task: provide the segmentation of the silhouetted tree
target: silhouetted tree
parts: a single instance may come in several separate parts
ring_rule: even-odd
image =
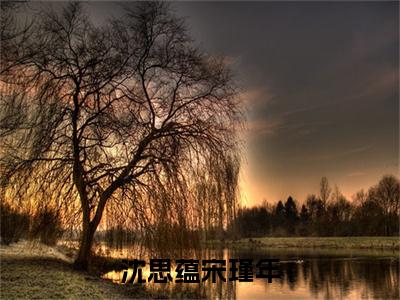
[[[328,200],[329,200],[331,193],[332,189],[330,188],[329,183],[327,177],[322,177],[320,183],[320,198],[324,206],[325,208]]]
[[[234,138],[237,125],[241,123],[241,114],[236,96],[237,92],[224,59],[210,56],[196,48],[187,33],[183,21],[174,16],[165,2],[140,2],[122,18],[99,27],[92,24],[79,3],[70,3],[59,12],[40,12],[27,40],[14,55],[1,60],[1,79],[6,88],[3,97],[12,89],[18,88],[21,109],[27,118],[2,140],[1,174],[21,190],[44,189],[53,190],[54,199],[66,202],[66,208],[78,200],[80,204],[82,232],[78,255],[74,266],[83,269],[87,268],[95,232],[101,221],[107,203],[129,203],[138,219],[151,209],[155,220],[160,220],[159,213],[166,213],[161,217],[186,228],[185,214],[197,174],[213,172],[208,162],[230,161],[237,167],[237,143]],[[215,195],[233,195],[232,186],[225,190],[226,185],[214,186]],[[150,203],[147,209],[143,201],[160,202],[158,211]],[[236,178],[233,174],[229,179],[234,186]],[[6,44],[2,42],[2,54]],[[221,208],[221,202],[213,207]]]
[[[384,216],[385,235],[391,235],[398,232],[398,225],[399,221],[398,219],[400,204],[400,184],[399,180],[395,177],[391,175],[385,175],[379,182],[377,186],[373,187],[370,191],[369,197],[379,205],[382,209]]]
[[[289,234],[292,235],[295,233],[295,227],[297,223],[298,219],[298,213],[295,201],[293,199],[290,195],[285,204],[285,211],[284,209],[286,221],[286,227],[288,231]]]
[[[306,201],[301,207],[300,213],[298,215],[296,203],[290,196],[284,204],[280,201],[274,206],[263,205],[267,209],[260,214],[256,214],[261,208],[249,208],[241,210],[236,225],[247,229],[241,231],[239,235],[248,237],[262,234],[273,236],[287,234],[292,235],[297,234],[303,236],[311,235],[318,236],[361,236],[398,235],[399,225],[399,180],[394,176],[384,176],[377,185],[369,189],[368,193],[361,191],[357,192],[351,202],[341,193],[339,188],[335,186],[333,193],[329,192],[331,196],[325,207],[323,201],[313,194],[307,196]],[[265,231],[262,221],[269,219],[270,230]]]
[[[286,234],[285,225],[286,218],[285,213],[285,208],[282,202],[283,201],[279,201],[276,206],[275,206],[273,215],[274,221],[275,232],[279,234]],[[277,232],[280,231],[279,233]]]
[[[300,226],[299,231],[300,235],[306,236],[309,234],[310,228],[309,229],[310,223],[310,216],[307,207],[303,204],[301,208],[300,214],[299,216]]]
[[[351,225],[352,211],[352,207],[349,201],[340,193],[339,193],[336,199],[329,204],[326,211],[326,215],[325,220],[330,224],[335,224],[335,226],[329,226],[330,231],[326,232],[330,235],[338,236],[342,236],[351,235],[352,228]]]
[[[234,221],[238,224],[234,227],[238,228],[239,235],[245,237],[252,237],[263,236],[268,235],[271,225],[271,215],[267,208],[263,206],[256,207],[248,208],[243,208],[238,211],[237,219]]]
[[[355,207],[352,222],[352,235],[367,236],[372,236],[383,235],[385,231],[384,224],[384,215],[382,207],[377,203],[369,198],[366,199]]]
[[[314,195],[312,194],[307,197],[306,202],[306,206],[312,221],[311,225],[312,227],[312,232],[317,235],[322,235],[324,232],[325,228],[322,227],[323,219],[324,213],[325,215],[325,210],[323,201],[319,199]]]

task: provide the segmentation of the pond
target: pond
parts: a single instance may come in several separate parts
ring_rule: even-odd
[[[210,280],[202,283],[169,283],[165,284],[145,283],[146,288],[152,290],[162,290],[164,295],[174,296],[178,293],[182,294],[182,290],[193,290],[188,295],[217,299],[373,299],[399,299],[399,258],[397,252],[364,250],[351,251],[347,250],[278,249],[264,250],[259,249],[245,250],[222,249],[218,250],[208,249],[207,250],[187,251],[176,254],[166,255],[162,257],[150,256],[154,258],[170,258],[172,262],[176,259],[182,258],[191,259],[219,259],[226,260],[229,267],[229,259],[252,258],[255,263],[262,259],[279,259],[281,278],[273,278],[272,283],[263,278],[256,278],[255,274],[252,282],[222,281],[217,278],[217,282],[213,284]],[[143,277],[147,278],[150,273],[148,268],[149,262],[149,255],[145,255],[137,248],[127,248],[116,250],[103,248],[102,250],[115,257],[146,260],[146,266],[143,270]],[[109,270],[101,277],[110,280],[120,285],[124,270]],[[171,268],[171,273],[174,278],[175,264]],[[229,272],[224,275],[229,277]]]

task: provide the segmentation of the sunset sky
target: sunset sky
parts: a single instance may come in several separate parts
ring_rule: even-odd
[[[327,176],[332,186],[337,184],[342,192],[349,197],[362,188],[366,189],[377,182],[385,173],[398,175],[399,133],[399,29],[399,2],[311,2],[170,2],[177,15],[186,18],[191,34],[200,47],[211,53],[227,56],[235,71],[246,107],[248,119],[241,184],[243,204],[250,205],[261,203],[265,199],[271,202],[285,199],[290,195],[302,202],[308,193],[317,193],[321,176]],[[123,3],[94,2],[86,4],[90,13],[98,23],[111,15],[120,16]]]
[[[399,110],[398,68],[399,58],[399,5],[395,2],[355,2],[351,3],[303,2],[252,2],[221,2],[217,3],[180,3],[176,5],[179,14],[186,16],[194,37],[212,52],[229,56],[244,87],[248,113],[248,130],[242,182],[244,203],[248,205],[260,203],[265,199],[272,202],[292,196],[301,201],[310,193],[317,193],[319,181],[322,176],[327,176],[332,185],[337,184],[343,193],[349,197],[361,188],[366,189],[377,182],[384,173],[398,174]]]

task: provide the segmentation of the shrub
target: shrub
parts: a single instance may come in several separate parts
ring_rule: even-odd
[[[45,207],[38,209],[36,213],[32,216],[32,223],[31,227],[30,236],[33,239],[39,239],[43,243],[49,245],[55,245],[58,239],[62,237],[63,231],[61,221],[59,217],[59,213],[55,210],[49,207],[45,206]]]
[[[0,213],[1,225],[0,229],[1,243],[7,245],[11,243],[18,242],[21,237],[26,236],[29,230],[29,225],[30,221],[28,215],[20,212],[16,209],[11,207],[9,204],[2,201],[0,204]]]

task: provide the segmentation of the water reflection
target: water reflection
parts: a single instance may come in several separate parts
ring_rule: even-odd
[[[160,284],[146,283],[146,288],[165,296],[223,299],[331,299],[399,299],[399,259],[396,252],[389,256],[369,256],[365,254],[358,256],[354,253],[343,255],[322,254],[311,251],[254,251],[214,250],[210,249],[199,251],[187,251],[179,253],[164,253],[163,257],[147,255],[143,252],[138,256],[132,255],[139,249],[124,249],[125,257],[138,258],[146,260],[146,265],[143,274],[146,279],[149,275],[148,263],[149,257],[160,258],[187,258],[208,259],[212,258],[228,260],[232,258],[253,258],[254,262],[266,258],[279,258],[282,275],[281,279],[273,279],[273,283],[268,283],[267,279],[254,278],[253,282],[224,282],[217,280],[217,284],[210,281],[199,284],[174,283]],[[103,278],[112,280],[117,283],[121,283],[122,271],[111,270],[104,274]],[[175,271],[175,265],[170,270]],[[172,272],[173,278],[176,273]]]

